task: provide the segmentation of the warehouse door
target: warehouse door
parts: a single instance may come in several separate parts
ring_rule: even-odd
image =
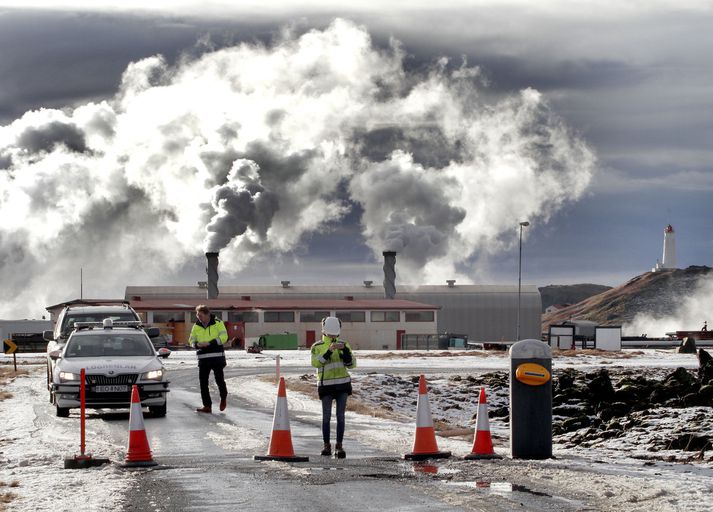
[[[316,331],[312,330],[307,330],[306,333],[306,347],[309,348],[314,344]]]
[[[397,330],[396,333],[396,349],[401,351],[402,347],[402,337],[405,333],[407,331],[403,330]]]

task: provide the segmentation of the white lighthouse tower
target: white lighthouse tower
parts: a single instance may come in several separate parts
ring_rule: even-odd
[[[677,268],[675,244],[675,233],[673,227],[669,224],[664,231],[664,238],[663,257],[661,262],[657,262],[656,266],[652,271],[658,271],[664,269],[673,269]]]

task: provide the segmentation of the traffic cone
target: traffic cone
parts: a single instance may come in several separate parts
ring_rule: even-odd
[[[479,459],[496,459],[503,458],[494,452],[489,426],[487,398],[486,398],[485,387],[480,387],[479,401],[476,419],[476,428],[472,452],[464,458],[468,460]]]
[[[129,428],[129,442],[124,467],[145,467],[158,465],[152,458],[152,456],[145,429],[139,396],[138,387],[134,384],[132,388]]]
[[[420,375],[419,382],[419,395],[417,405],[417,414],[415,438],[412,452],[404,455],[405,460],[423,460],[433,458],[447,458],[451,456],[451,452],[447,452],[439,451],[437,444],[428,397],[426,382],[424,375]]]
[[[275,406],[273,424],[269,447],[268,454],[263,456],[257,455],[253,456],[255,460],[273,460],[289,462],[307,462],[310,458],[303,456],[295,456],[292,443],[289,420],[285,384],[284,377],[280,377],[278,389],[277,400]]]

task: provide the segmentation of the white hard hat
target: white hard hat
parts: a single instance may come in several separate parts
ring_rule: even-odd
[[[322,322],[322,332],[329,336],[335,337],[339,336],[341,329],[341,322],[338,318],[330,316],[323,319]]]

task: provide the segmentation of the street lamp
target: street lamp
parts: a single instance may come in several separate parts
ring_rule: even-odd
[[[516,341],[520,341],[520,321],[521,299],[521,286],[522,264],[522,237],[523,227],[529,226],[529,221],[524,221],[519,223],[520,228],[519,237],[519,259],[518,282],[518,297],[517,316],[517,320]]]

